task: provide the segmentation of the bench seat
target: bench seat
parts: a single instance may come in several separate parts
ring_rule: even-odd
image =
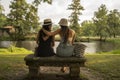
[[[69,67],[70,71],[69,70],[69,74],[72,80],[73,77],[73,79],[81,77],[79,76],[80,74],[80,67],[83,67],[86,61],[86,58],[82,57],[83,58],[77,57],[60,57],[56,56],[46,57],[36,57],[32,54],[29,55],[27,55],[24,59],[26,63],[27,67],[28,65],[29,71],[29,77],[34,77],[35,78],[39,77],[40,73],[39,75],[40,71],[40,66],[50,66],[59,67],[63,67],[64,66]]]

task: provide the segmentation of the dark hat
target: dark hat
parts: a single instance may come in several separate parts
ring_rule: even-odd
[[[43,25],[48,25],[52,24],[52,20],[50,19],[44,19],[44,21]]]

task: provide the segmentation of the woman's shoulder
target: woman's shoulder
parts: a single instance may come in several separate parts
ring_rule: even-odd
[[[75,34],[75,31],[72,29],[70,29],[70,32],[74,34]]]

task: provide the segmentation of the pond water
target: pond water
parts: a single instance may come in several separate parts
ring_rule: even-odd
[[[86,50],[85,48],[85,53],[90,53],[103,52],[107,52],[112,50],[117,49],[120,47],[120,45],[114,43],[106,42],[101,42],[98,41],[94,42],[78,42],[81,43],[87,46]],[[16,43],[17,48],[18,47],[22,47],[27,49],[30,50],[34,51],[34,50],[37,45],[35,41],[20,41]],[[0,47],[8,47],[12,44],[14,43],[10,41],[0,41]],[[56,52],[56,47],[58,46],[59,42],[55,42],[55,46],[54,49]]]

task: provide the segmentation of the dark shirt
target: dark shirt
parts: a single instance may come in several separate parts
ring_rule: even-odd
[[[43,40],[42,36],[41,38],[40,36],[39,41],[37,51],[38,54],[36,55],[39,57],[47,57],[55,55],[54,50],[51,44],[52,44],[52,36],[50,36],[47,40]]]

